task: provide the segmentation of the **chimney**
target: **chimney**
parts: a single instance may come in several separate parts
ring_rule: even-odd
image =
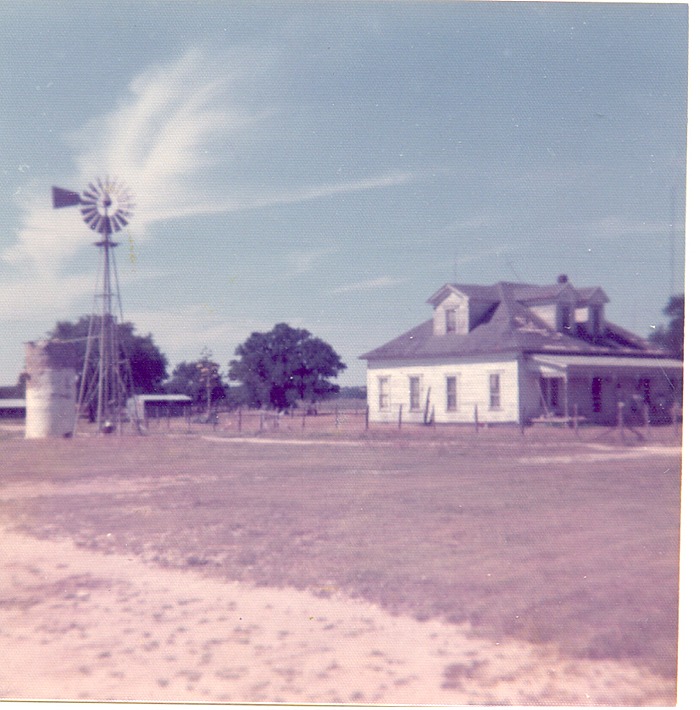
[[[557,279],[558,284],[564,284],[568,283],[568,276],[565,274],[560,274]]]

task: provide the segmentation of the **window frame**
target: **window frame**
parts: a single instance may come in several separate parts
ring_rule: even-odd
[[[451,307],[449,308],[445,308],[444,312],[445,314],[445,334],[452,334],[457,333],[457,307]]]
[[[390,386],[390,376],[378,376],[377,381],[377,394],[378,408],[380,412],[391,411]]]
[[[421,376],[411,375],[408,377],[409,383],[409,411],[416,412],[421,410]],[[414,392],[414,385],[416,386],[416,390]]]
[[[502,393],[501,382],[501,372],[493,372],[489,374],[488,384],[489,400],[489,411],[497,411],[502,409],[502,401],[501,397]]]
[[[456,412],[459,410],[458,383],[458,375],[445,375],[445,412]],[[453,384],[454,389],[451,392],[450,384]]]

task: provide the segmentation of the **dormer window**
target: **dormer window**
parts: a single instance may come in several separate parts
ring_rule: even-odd
[[[564,331],[570,331],[572,327],[572,311],[571,307],[567,304],[563,304],[560,306],[561,330]]]
[[[457,308],[449,308],[445,310],[445,333],[457,333]]]

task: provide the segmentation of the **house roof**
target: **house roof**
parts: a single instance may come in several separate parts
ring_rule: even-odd
[[[436,306],[451,293],[458,292],[476,300],[493,302],[480,321],[467,334],[434,335],[432,318],[381,346],[359,357],[368,360],[408,359],[434,359],[475,356],[508,352],[593,355],[643,355],[662,358],[667,353],[653,348],[646,340],[620,327],[606,321],[604,332],[594,339],[581,324],[569,335],[556,330],[535,314],[529,306],[554,300],[569,289],[578,307],[593,303],[607,302],[607,297],[600,288],[576,289],[566,281],[549,286],[502,282],[489,286],[458,284],[446,284],[429,298],[428,302]]]

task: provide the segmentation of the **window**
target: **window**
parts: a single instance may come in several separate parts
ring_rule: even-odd
[[[637,390],[642,393],[643,400],[646,405],[651,405],[651,382],[650,378],[640,378],[637,385]]]
[[[569,305],[561,305],[561,326],[562,330],[566,331],[571,330],[571,309]]]
[[[602,378],[598,377],[594,377],[592,380],[591,392],[592,398],[592,408],[594,413],[600,413],[602,410]]]
[[[457,333],[457,311],[455,308],[445,309],[445,315],[446,333]]]
[[[420,377],[414,376],[409,377],[409,402],[411,411],[419,411],[421,406],[420,401]]]
[[[500,374],[496,373],[489,374],[489,405],[490,409],[500,409],[501,404],[500,381]]]
[[[457,376],[448,376],[446,379],[446,411],[457,411]]]
[[[378,402],[380,411],[386,411],[390,409],[389,390],[389,377],[378,377]]]

